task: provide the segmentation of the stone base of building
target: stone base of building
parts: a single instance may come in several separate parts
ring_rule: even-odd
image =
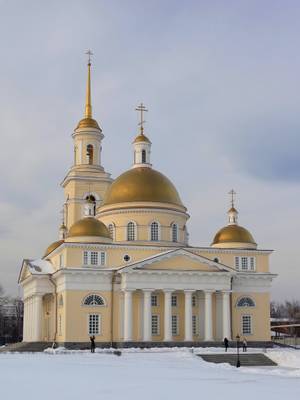
[[[112,342],[96,342],[96,348],[107,349],[113,348],[117,349],[130,348],[141,348],[139,349],[157,348],[170,347],[168,348],[181,347],[179,348],[186,347],[190,348],[195,347],[224,347],[223,342],[213,341],[202,341],[196,342],[191,342]],[[61,343],[56,343],[56,347],[64,347],[70,350],[83,350],[90,349],[90,342],[65,342]],[[270,348],[274,346],[274,343],[271,341],[249,341],[246,345],[250,348]],[[236,348],[236,341],[229,342],[229,348]]]

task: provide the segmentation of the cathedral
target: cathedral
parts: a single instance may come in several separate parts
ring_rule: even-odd
[[[101,128],[92,115],[91,94],[91,64],[89,60],[88,67],[85,113],[72,134],[74,149],[74,162],[61,184],[64,191],[64,205],[63,220],[58,233],[58,240],[49,245],[40,259],[24,259],[19,276],[19,283],[23,289],[24,305],[23,342],[50,342],[60,346],[84,348],[94,335],[98,347],[161,346],[190,346],[213,345],[225,339],[234,340],[237,335],[254,344],[270,341],[270,326],[269,311],[271,283],[275,276],[269,272],[269,257],[272,251],[259,248],[250,232],[238,224],[238,212],[235,206],[233,192],[226,225],[217,232],[210,244],[204,247],[190,247],[187,225],[189,215],[174,184],[151,164],[151,142],[144,130],[143,114],[146,110],[142,103],[137,109],[141,116],[138,133],[133,142],[133,165],[114,180],[105,169],[101,160],[103,134]]]

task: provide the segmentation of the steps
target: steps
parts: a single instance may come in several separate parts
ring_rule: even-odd
[[[52,343],[48,342],[34,342],[28,343],[24,342],[20,342],[18,343],[10,344],[4,347],[0,348],[0,353],[13,352],[43,352],[46,348],[51,347],[52,347]]]
[[[240,362],[241,366],[275,366],[278,365],[264,354],[259,353],[241,353],[240,356]],[[214,363],[227,363],[235,367],[237,363],[237,354],[230,354],[226,353],[224,354],[197,354],[197,356],[201,357],[204,361]]]

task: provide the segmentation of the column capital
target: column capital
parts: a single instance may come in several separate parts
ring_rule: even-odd
[[[141,289],[141,291],[146,293],[150,293],[155,291],[155,289],[151,288],[145,288]]]
[[[191,294],[195,292],[195,290],[193,289],[183,289],[184,293],[191,293]]]
[[[123,288],[121,289],[123,293],[124,291],[124,293],[127,292],[132,292],[136,291],[136,289],[128,288]]]
[[[211,294],[216,293],[216,290],[214,289],[205,289],[202,291],[206,294]]]
[[[170,293],[175,291],[175,289],[171,289],[167,288],[165,290],[165,288],[161,290],[165,293]]]

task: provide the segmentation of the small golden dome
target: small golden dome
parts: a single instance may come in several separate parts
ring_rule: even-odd
[[[229,209],[228,213],[229,213],[233,212],[238,213],[238,212],[233,206]]]
[[[214,245],[222,243],[242,243],[256,245],[256,244],[253,237],[250,232],[246,229],[238,225],[232,224],[233,225],[228,225],[219,230],[215,236],[212,245]]]
[[[95,128],[99,130],[101,130],[101,129],[98,124],[97,121],[91,118],[83,118],[78,124],[76,129],[81,128]]]
[[[111,238],[109,232],[107,228],[104,224],[93,217],[86,217],[74,223],[71,227],[68,234],[68,238],[70,237],[85,236],[95,236],[107,238]]]
[[[169,179],[159,172],[149,167],[136,167],[127,171],[118,177],[109,188],[104,199],[104,205],[127,202],[154,202],[169,203],[181,206],[183,205],[176,189],[172,182]]]
[[[144,142],[151,143],[147,136],[146,136],[142,133],[140,133],[135,139],[133,143]]]
[[[56,241],[49,245],[46,250],[43,257],[46,257],[48,255],[63,243],[64,243],[64,240],[60,240]]]

